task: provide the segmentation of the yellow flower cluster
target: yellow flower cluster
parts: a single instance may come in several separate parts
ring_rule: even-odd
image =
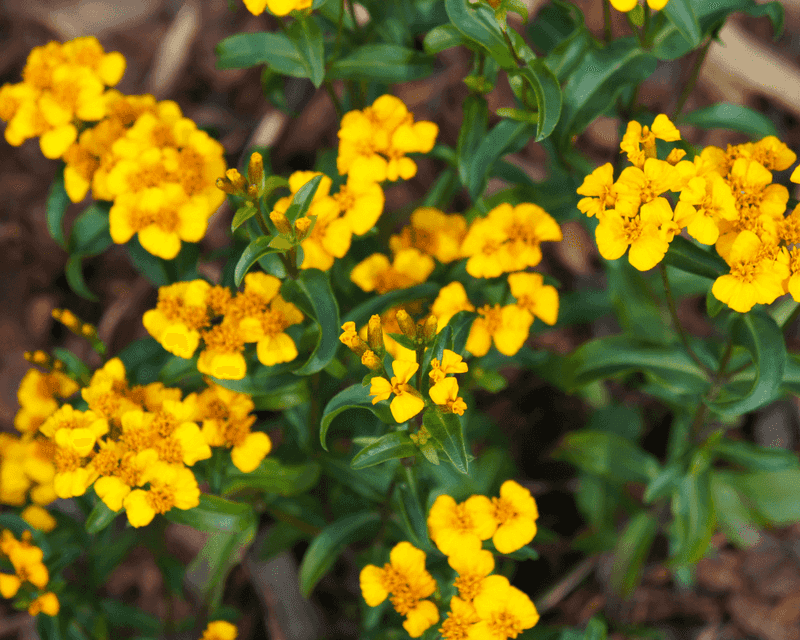
[[[348,175],[348,182],[381,182],[388,180],[409,179],[416,175],[418,165],[406,154],[411,153],[426,153],[432,150],[438,134],[438,125],[428,121],[415,122],[413,116],[401,100],[391,95],[383,95],[363,110],[353,110],[343,116],[338,136],[340,140],[337,161],[338,172],[342,175]]]
[[[23,506],[29,499],[38,505],[47,505],[56,499],[54,484],[55,473],[54,458],[55,449],[49,441],[35,437],[33,433],[27,433],[19,437],[6,433],[0,433],[0,504],[15,506]]]
[[[28,613],[33,616],[43,613],[49,616],[54,616],[58,614],[60,607],[59,600],[53,592],[45,590],[49,581],[49,572],[42,560],[44,556],[42,550],[31,542],[32,538],[29,531],[23,532],[21,539],[17,539],[10,530],[3,530],[0,539],[0,552],[14,568],[14,574],[0,572],[0,595],[8,599],[15,597],[21,589],[25,590],[28,602]]]
[[[439,631],[444,639],[461,640],[504,640],[517,637],[523,630],[533,627],[540,617],[528,596],[510,584],[507,578],[492,574],[496,566],[491,551],[482,549],[482,541],[491,538],[500,553],[507,554],[517,550],[530,542],[535,535],[538,514],[535,502],[529,491],[510,479],[502,485],[499,497],[491,498],[477,494],[459,505],[450,495],[440,495],[431,507],[428,519],[429,536],[448,558],[448,562],[456,574],[454,585],[459,594],[450,599],[450,610]],[[390,562],[381,567],[367,565],[361,570],[360,583],[363,597],[369,606],[376,606],[389,597],[396,611],[407,618],[402,625],[412,637],[418,637],[440,619],[438,607],[430,600],[425,599],[436,591],[436,582],[425,568],[426,553],[402,541],[391,550]]]
[[[41,151],[49,159],[59,159],[77,138],[82,122],[97,122],[108,113],[109,94],[105,91],[119,82],[125,70],[125,59],[119,52],[106,53],[95,37],[82,37],[63,44],[56,42],[34,48],[29,55],[22,73],[23,83],[7,84],[0,88],[0,119],[8,122],[5,132],[6,141],[13,146],[19,146],[27,139],[39,137]]]
[[[637,6],[638,0],[610,0],[613,7],[620,12],[628,12],[632,10]],[[647,3],[650,9],[655,10],[662,10],[669,0],[647,0]]]
[[[75,394],[79,388],[78,384],[62,372],[56,371],[44,373],[32,367],[24,375],[17,392],[17,397],[21,408],[14,417],[14,424],[16,429],[24,434],[35,434],[44,421],[48,417],[60,406],[56,398],[65,399]]]
[[[238,633],[236,626],[226,621],[213,621],[208,624],[201,637],[200,640],[236,640]]]
[[[261,15],[267,7],[272,14],[278,16],[285,16],[295,10],[309,9],[312,5],[312,0],[243,0],[246,7],[253,15]]]
[[[159,257],[172,260],[179,252],[182,241],[197,242],[205,235],[208,220],[225,198],[215,187],[215,178],[226,171],[222,146],[183,115],[178,105],[171,101],[157,102],[152,95],[128,96],[104,87],[116,85],[124,72],[125,60],[120,53],[105,53],[95,38],[87,36],[62,44],[53,42],[33,50],[23,71],[24,82],[0,88],[0,118],[9,121],[5,137],[16,146],[29,137],[39,136],[43,154],[49,158],[63,158],[66,164],[64,173],[65,189],[72,202],[82,201],[91,187],[94,199],[113,201],[109,216],[111,238],[117,243],[127,243],[136,233],[144,249]]]
[[[183,358],[192,358],[202,340],[204,345],[197,364],[200,372],[220,379],[237,380],[245,377],[247,366],[243,353],[246,343],[256,343],[257,357],[262,364],[269,366],[294,360],[298,354],[295,343],[285,331],[289,326],[302,322],[304,317],[296,306],[285,301],[279,294],[281,283],[278,278],[259,272],[246,274],[244,291],[234,295],[225,287],[213,286],[202,280],[178,283],[160,288],[157,307],[144,313],[143,323],[148,332],[169,352]]]
[[[730,267],[730,273],[717,278],[711,292],[737,312],[747,312],[757,303],[768,304],[787,292],[800,301],[800,252],[794,247],[800,240],[800,207],[785,216],[789,193],[783,185],[773,183],[772,171],[786,171],[796,160],[796,154],[777,138],[770,136],[757,142],[730,146],[725,150],[712,146],[707,147],[691,161],[682,159],[684,153],[676,148],[663,161],[656,157],[656,140],[677,141],[681,135],[665,115],[658,115],[650,128],[631,121],[621,144],[633,166],[625,168],[615,183],[611,163],[598,168],[585,179],[577,193],[584,196],[577,207],[588,216],[596,216],[599,222],[595,234],[601,255],[607,259],[619,259],[630,247],[629,262],[640,271],[650,269],[662,260],[674,235],[683,229],[700,243],[714,246]],[[666,196],[668,191],[678,195],[674,208]],[[796,169],[789,180],[800,182],[800,170]]]
[[[40,426],[40,431],[54,447],[55,476],[53,480],[56,496],[66,498],[81,495],[93,484],[96,493],[112,511],[125,509],[130,523],[136,527],[147,525],[157,513],[164,513],[173,508],[190,509],[199,503],[200,490],[191,468],[197,461],[212,457],[211,446],[230,448],[233,463],[243,472],[253,471],[270,451],[271,443],[266,434],[249,430],[256,418],[252,414],[254,405],[248,396],[230,391],[212,384],[206,389],[183,398],[180,389],[166,388],[160,383],[131,387],[127,380],[124,365],[115,357],[94,373],[90,383],[80,391],[89,408],[82,412],[66,404],[57,410]]]

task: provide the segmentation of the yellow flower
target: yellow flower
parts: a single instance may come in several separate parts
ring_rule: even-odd
[[[431,313],[438,319],[437,328],[437,332],[442,330],[456,313],[464,310],[469,311],[475,311],[475,307],[470,302],[467,296],[464,286],[459,281],[454,281],[441,289],[436,299],[431,307]]]
[[[630,12],[637,4],[637,0],[611,0],[612,7],[621,12]],[[647,3],[650,8],[654,10],[661,10],[667,4],[668,0],[647,0]]]
[[[797,155],[784,143],[774,136],[768,136],[753,144],[751,152],[751,158],[762,165],[767,169],[771,171],[782,171],[788,169],[797,159]]]
[[[529,490],[512,480],[506,480],[500,488],[500,496],[492,499],[493,511],[492,515],[498,525],[497,529],[494,533],[492,539],[496,548],[500,553],[507,554],[517,550],[529,543],[535,536],[537,529],[536,522],[538,514],[536,503]]]
[[[236,626],[226,621],[213,621],[208,624],[201,637],[200,640],[235,640],[239,634]]]
[[[33,616],[43,613],[52,617],[58,615],[60,608],[60,604],[58,598],[54,592],[46,592],[32,601],[28,608],[28,613]]]
[[[399,250],[391,264],[385,255],[376,253],[368,257],[353,268],[350,279],[364,291],[375,291],[380,294],[399,289],[407,288],[426,281],[435,268],[435,263],[431,257],[423,254],[417,249],[413,248]]]
[[[491,538],[497,527],[497,523],[493,516],[492,502],[485,496],[475,494],[462,503],[456,503],[451,496],[444,494],[437,497],[430,510],[427,522],[429,535],[443,553],[448,556],[455,553],[460,549],[470,549],[474,546],[480,547],[481,541]]]
[[[453,553],[448,556],[448,563],[459,574],[453,585],[458,589],[460,598],[467,602],[472,602],[481,589],[484,580],[495,568],[494,556],[490,551],[482,549],[472,541],[454,549]],[[486,518],[486,510],[482,504],[482,510],[481,517]]]
[[[486,217],[476,219],[471,225],[462,244],[462,255],[468,257],[466,268],[468,273],[474,277],[490,278],[498,276],[505,272],[519,271],[538,264],[542,257],[540,243],[544,241],[560,241],[562,237],[561,229],[556,221],[539,206],[528,203],[523,203],[513,207],[506,202],[490,211]]]
[[[682,228],[686,227],[689,234],[700,242],[707,245],[714,244],[719,236],[718,220],[736,220],[738,215],[735,205],[735,200],[729,185],[717,174],[712,173],[704,177],[696,177],[691,179],[681,192],[680,199],[675,209],[675,222]]]
[[[629,263],[642,272],[651,269],[662,260],[678,227],[672,220],[673,212],[666,198],[658,198],[642,205],[638,214],[630,218],[623,217],[614,210],[607,211],[596,228],[595,233],[598,248],[602,256],[610,261],[623,256],[630,245]]]
[[[617,197],[615,205],[616,212],[621,216],[632,217],[636,214],[642,204],[652,201],[667,191],[678,189],[681,177],[680,173],[675,167],[664,161],[653,158],[647,158],[641,168],[635,166],[625,168],[616,183]]]
[[[756,303],[769,304],[784,293],[783,282],[788,276],[788,267],[782,267],[778,261],[769,255],[769,245],[765,245],[753,232],[745,230],[739,233],[732,245],[727,261],[731,268],[731,273],[718,277],[712,287],[712,294],[719,300],[725,303],[734,310],[743,313],[749,311]]]
[[[633,165],[642,168],[646,158],[656,158],[656,139],[673,142],[681,140],[678,130],[665,114],[659,114],[654,120],[651,126],[643,126],[635,121],[630,121],[627,126],[627,130],[620,144],[621,151],[626,152],[629,160]]]
[[[191,358],[199,345],[200,337],[200,330],[209,325],[210,319],[207,298],[212,289],[211,285],[201,279],[188,282],[181,282],[159,288],[157,308],[145,312],[142,319],[146,329],[168,352],[183,358]],[[222,289],[220,286],[213,289]]]
[[[312,5],[312,0],[243,0],[246,7],[253,15],[261,15],[267,7],[273,15],[280,16],[285,16],[295,10],[309,9]]]
[[[613,176],[613,166],[610,162],[594,170],[591,174],[587,175],[582,184],[577,190],[578,195],[588,196],[581,199],[577,205],[578,209],[588,217],[599,216],[608,208],[613,208],[616,201],[616,193]]]
[[[460,257],[460,246],[466,234],[467,223],[464,217],[458,214],[448,215],[435,208],[429,207],[417,208],[411,215],[410,225],[403,228],[400,235],[392,235],[389,241],[390,248],[394,254],[405,248],[414,247],[444,263],[452,262]]]
[[[420,366],[416,362],[393,360],[392,367],[394,375],[390,381],[382,377],[376,377],[372,378],[369,394],[373,396],[372,401],[373,405],[382,400],[387,400],[393,393],[395,397],[390,404],[390,410],[395,420],[399,423],[403,423],[419,413],[424,407],[424,402],[415,388],[408,383]]]
[[[448,640],[466,640],[469,628],[480,619],[471,603],[465,601],[454,595],[450,601],[450,610],[446,619],[439,630],[443,639]]]
[[[142,484],[149,483],[151,487],[147,490],[135,489],[124,498],[123,502],[130,524],[135,527],[140,527],[149,524],[157,513],[165,513],[173,508],[185,510],[199,505],[200,492],[195,477],[191,470],[181,465],[169,464],[159,461],[150,465],[142,474]]]
[[[373,228],[382,214],[385,202],[384,191],[376,181],[358,180],[349,175],[346,185],[341,186],[338,193],[333,196],[343,215],[343,219],[348,223],[354,234],[361,236]]]
[[[511,585],[504,576],[492,575],[485,579],[480,593],[476,596],[473,604],[477,613],[481,620],[469,628],[467,640],[504,640],[517,637],[523,630],[533,627],[539,621],[539,615],[534,605],[526,594]]]
[[[467,407],[463,399],[458,396],[458,383],[454,377],[447,377],[431,386],[429,390],[429,394],[432,400],[439,406],[442,411],[463,415]]]
[[[517,306],[529,312],[532,316],[537,317],[549,325],[554,325],[558,317],[559,301],[557,289],[551,285],[544,285],[543,275],[536,273],[513,273],[508,276],[508,281],[512,295],[517,299]]]
[[[478,357],[485,355],[489,351],[492,341],[500,353],[509,356],[515,355],[521,348],[528,337],[531,324],[533,319],[530,313],[515,305],[507,305],[502,307],[498,304],[493,306],[485,305],[478,310],[479,317],[473,322],[466,344],[466,350]]]
[[[406,617],[403,626],[411,637],[418,637],[439,620],[439,611],[434,603],[425,599],[436,590],[436,582],[425,568],[426,554],[407,542],[400,542],[390,552],[390,563],[386,563],[383,568],[372,565],[365,566],[360,573],[360,585],[363,597],[369,606],[377,606],[388,597],[397,612]]]
[[[17,393],[17,398],[21,408],[15,416],[14,423],[17,430],[24,433],[36,433],[44,420],[57,410],[59,405],[55,397],[66,398],[74,394],[78,389],[78,385],[70,378],[64,374],[57,371],[43,373],[36,369],[30,368],[21,381]]]
[[[38,505],[28,505],[19,516],[34,528],[41,531],[50,532],[56,527],[57,523],[47,510]]]
[[[431,369],[429,376],[432,382],[435,383],[442,381],[449,374],[463,373],[468,371],[468,365],[463,360],[461,356],[449,349],[444,349],[441,361],[437,358],[433,358],[430,363]]]

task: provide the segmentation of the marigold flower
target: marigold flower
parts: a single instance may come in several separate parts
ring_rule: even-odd
[[[390,553],[390,563],[386,563],[383,568],[372,565],[365,566],[360,573],[360,585],[363,597],[369,606],[377,606],[388,597],[397,612],[406,617],[403,626],[411,637],[418,637],[439,620],[439,613],[435,604],[429,600],[424,600],[436,590],[436,582],[425,568],[426,554],[407,542],[399,542]]]
[[[678,189],[681,176],[677,168],[664,161],[653,158],[647,158],[641,168],[635,166],[625,168],[616,183],[617,199],[615,203],[615,209],[618,214],[627,217],[633,217],[637,212],[642,204],[648,203],[668,191]]]
[[[415,362],[394,360],[392,366],[394,375],[390,381],[382,377],[372,378],[369,394],[373,396],[372,401],[373,405],[380,401],[389,399],[391,395],[395,396],[390,404],[390,410],[395,420],[399,423],[405,422],[420,412],[424,407],[424,400],[419,396],[419,392],[408,383],[420,366]]]
[[[509,356],[515,355],[521,348],[529,336],[530,327],[533,319],[530,313],[516,305],[507,305],[502,307],[498,304],[493,306],[485,305],[477,310],[479,315],[473,323],[465,347],[473,355],[478,357],[486,355],[493,343],[500,353]]]
[[[485,579],[481,591],[475,598],[473,602],[476,612],[481,620],[468,629],[467,640],[504,640],[517,637],[523,630],[533,627],[539,621],[539,615],[530,599],[525,593],[510,585],[508,579],[499,575],[492,575]]]
[[[309,9],[312,5],[312,0],[243,0],[246,7],[253,15],[261,15],[267,7],[273,15],[280,16],[285,16],[295,10]]]
[[[200,337],[200,330],[209,325],[210,319],[207,298],[212,289],[211,285],[201,279],[188,282],[181,282],[159,288],[157,308],[145,312],[142,319],[145,328],[168,352],[183,358],[191,358],[199,345]]]
[[[385,255],[377,253],[371,255],[354,267],[350,275],[351,280],[364,291],[375,291],[380,294],[399,289],[407,288],[426,281],[435,268],[435,263],[431,257],[423,254],[417,249],[413,248],[399,250],[391,264]]]
[[[738,215],[735,205],[735,200],[729,185],[718,174],[709,174],[708,176],[692,178],[681,192],[680,199],[675,209],[675,222],[682,228],[686,227],[689,234],[700,242],[707,245],[714,244],[719,236],[718,220],[736,220]]]
[[[47,510],[38,505],[28,505],[19,516],[35,529],[46,532],[50,532],[56,527],[57,523]]]
[[[551,285],[545,285],[543,275],[536,273],[526,273],[513,273],[508,276],[508,281],[512,295],[517,299],[517,306],[529,312],[533,317],[537,317],[549,325],[555,324],[558,316],[559,302],[558,293],[555,287]]]
[[[437,332],[442,330],[448,323],[455,314],[461,311],[475,311],[475,307],[470,302],[463,284],[455,280],[441,289],[436,299],[431,306],[431,312],[438,320]]]
[[[200,640],[235,640],[238,635],[237,627],[231,623],[226,621],[213,621],[208,624],[201,637]]]
[[[32,601],[28,608],[28,613],[33,616],[37,616],[40,612],[52,617],[58,615],[60,608],[60,604],[58,598],[54,592],[46,592]]]
[[[73,380],[61,372],[55,371],[48,373],[43,373],[36,369],[31,367],[24,376],[17,391],[17,398],[21,408],[15,416],[14,423],[17,430],[24,433],[35,433],[44,421],[48,417],[57,410],[59,405],[55,397],[66,398],[77,392],[79,387]]]
[[[141,480],[142,484],[149,483],[149,490],[137,489],[133,490],[124,498],[123,502],[130,524],[135,527],[140,527],[149,524],[157,513],[165,513],[174,507],[183,510],[193,508],[199,504],[200,491],[194,475],[191,470],[181,465],[169,464],[159,461],[152,464],[144,470]]]
[[[391,236],[389,242],[390,248],[394,254],[405,248],[414,247],[426,254],[434,257],[442,263],[449,263],[459,258],[461,244],[466,234],[467,225],[464,217],[457,214],[447,215],[438,209],[430,207],[417,208],[411,215],[410,225],[403,228],[400,235]]]
[[[466,602],[472,602],[480,592],[483,581],[494,569],[494,557],[491,552],[480,548],[480,544],[476,547],[473,541],[456,548],[447,558],[447,562],[458,574],[454,584],[458,591],[458,595]],[[484,510],[483,516],[487,515]]]
[[[433,358],[430,363],[431,368],[429,375],[432,382],[436,383],[441,381],[449,374],[464,373],[468,371],[468,366],[461,356],[449,349],[443,349],[441,362],[438,358]]]
[[[458,396],[458,383],[454,377],[448,377],[432,385],[429,390],[429,394],[432,400],[444,411],[451,413],[455,413],[462,416],[467,407],[463,399]]]
[[[498,524],[497,530],[493,533],[492,539],[495,546],[500,553],[507,554],[519,549],[533,540],[537,530],[536,522],[538,515],[536,503],[529,490],[512,480],[506,480],[501,487],[499,497],[492,498],[493,511],[492,516]]]
[[[481,619],[470,602],[466,602],[457,596],[453,596],[450,601],[450,610],[447,618],[443,623],[439,631],[443,639],[448,640],[466,640],[469,628]]]
[[[492,502],[485,496],[475,494],[462,503],[456,503],[451,496],[444,494],[437,497],[429,512],[427,523],[429,535],[442,553],[449,556],[461,549],[471,549],[476,546],[480,547],[481,541],[491,538],[497,527],[497,523],[493,516]]]
[[[673,142],[680,140],[680,132],[665,114],[659,114],[650,126],[643,126],[636,121],[630,121],[627,126],[627,130],[620,144],[621,150],[627,153],[628,160],[635,166],[642,168],[646,158],[656,158],[656,139]]]
[[[591,174],[586,176],[581,186],[577,190],[577,194],[585,196],[577,204],[578,209],[588,217],[599,216],[609,208],[613,208],[616,201],[616,193],[613,175],[613,166],[610,162],[595,169]]]

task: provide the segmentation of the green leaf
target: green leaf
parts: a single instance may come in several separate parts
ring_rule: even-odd
[[[745,106],[732,103],[716,103],[681,116],[678,122],[703,129],[725,129],[743,133],[753,138],[762,138],[768,136],[779,136],[778,132],[772,121],[764,115]]]
[[[245,473],[231,466],[226,473],[222,491],[223,495],[229,495],[245,489],[254,489],[268,493],[284,496],[291,496],[306,492],[317,484],[321,471],[321,467],[317,462],[311,461],[306,463],[291,465],[286,465],[271,457],[266,457],[254,471]]]
[[[642,342],[665,345],[675,338],[670,325],[670,321],[661,302],[655,295],[654,288],[641,272],[637,270],[627,261],[608,261],[606,267],[608,282],[608,292],[618,321],[624,330]]]
[[[109,229],[108,207],[94,204],[83,211],[76,219],[73,224],[68,245],[70,254],[79,253],[86,256],[96,255],[102,252],[112,244]]]
[[[664,259],[665,264],[699,276],[714,280],[730,270],[722,258],[716,252],[702,248],[690,240],[681,236],[675,236]]]
[[[258,260],[271,253],[282,253],[282,250],[270,246],[273,237],[261,236],[250,242],[243,252],[236,264],[234,275],[235,283],[238,288],[247,273],[250,269]]]
[[[784,526],[800,521],[800,501],[798,497],[800,493],[800,469],[795,468],[772,471],[761,471],[749,473],[728,473],[723,476],[727,482],[746,498],[747,502],[764,518],[769,522],[778,526]]]
[[[715,510],[721,528],[731,542],[740,548],[746,549],[756,544],[760,540],[759,525],[753,512],[743,501],[741,496],[734,486],[730,484],[728,473],[712,472],[711,477],[711,487]]]
[[[332,290],[328,274],[318,269],[303,269],[296,280],[284,282],[281,292],[286,300],[295,304],[315,321],[320,329],[316,345],[308,359],[302,366],[294,371],[295,375],[306,376],[320,371],[332,361],[340,344],[338,337],[340,333],[339,311],[337,302]]]
[[[564,438],[557,452],[559,458],[567,460],[583,471],[617,482],[648,482],[657,477],[660,467],[656,459],[637,445],[615,433],[582,429],[568,434]]]
[[[306,75],[317,88],[321,86],[325,76],[324,38],[317,19],[314,15],[300,17],[294,21],[289,29],[289,34],[305,68]]]
[[[755,310],[745,314],[740,314],[733,323],[732,332],[734,343],[745,347],[751,354],[756,371],[756,378],[748,393],[742,397],[724,399],[707,403],[712,410],[718,413],[728,415],[740,415],[754,410],[771,402],[780,395],[787,355],[782,331],[771,317],[763,311]]]
[[[373,511],[356,514],[342,518],[325,527],[309,546],[301,562],[299,572],[299,580],[301,592],[307,599],[321,578],[328,572],[347,545],[355,541],[366,539],[374,535],[380,522],[380,515]]]
[[[406,532],[413,545],[427,552],[433,550],[428,533],[426,511],[420,501],[419,497],[407,483],[401,483],[398,488],[396,501],[397,509],[402,517]]]
[[[257,209],[252,202],[246,201],[242,206],[238,208],[234,215],[231,225],[231,232],[235,232],[237,228],[257,213]]]
[[[503,33],[492,10],[483,4],[472,5],[466,0],[445,0],[445,10],[453,26],[467,38],[484,48],[497,62],[500,66],[506,69],[516,68],[516,63],[503,36]]]
[[[561,132],[560,139],[565,144],[575,135],[579,134],[599,115],[605,112],[614,105],[621,92],[629,87],[638,85],[650,76],[655,70],[657,63],[655,56],[642,50],[635,38],[622,38],[614,41],[605,47],[588,52],[581,63],[569,78],[563,88],[562,97],[563,104],[559,131]]]
[[[365,387],[360,384],[355,384],[338,393],[328,402],[323,411],[320,426],[320,441],[323,448],[327,451],[326,436],[330,426],[336,416],[349,409],[359,409],[368,410],[386,424],[396,424],[386,404],[379,404],[373,405],[369,393],[369,387]]]
[[[395,44],[386,43],[362,45],[346,56],[335,61],[331,67],[328,76],[332,79],[370,80],[388,84],[402,82],[424,78],[430,75],[433,71],[432,59],[412,49]]]
[[[713,445],[713,453],[727,461],[752,471],[773,471],[798,467],[798,459],[796,454],[789,450],[763,447],[756,444],[743,441],[735,441],[723,437]]]
[[[202,493],[200,497],[199,505],[187,510],[174,508],[164,514],[166,519],[172,522],[188,525],[200,531],[209,532],[234,532],[243,531],[256,522],[253,508],[249,505],[232,501],[214,495]]]
[[[427,409],[423,415],[423,425],[449,458],[457,470],[464,474],[468,473],[468,461],[462,422],[457,414],[449,413],[443,413],[435,409]]]
[[[291,39],[281,33],[259,32],[261,33],[244,33],[231,36],[221,41],[216,48],[218,69],[248,68],[262,64],[267,64],[276,71],[282,74],[301,78],[308,77],[308,72],[301,56]]]
[[[302,405],[310,400],[311,397],[307,379],[303,378],[295,381],[272,392],[252,397],[256,411],[284,411],[288,409]]]
[[[248,373],[242,380],[230,380],[210,378],[217,384],[233,391],[250,395],[256,397],[278,391],[297,382],[297,378],[289,373],[291,366],[289,362],[271,367],[260,366],[255,369],[255,373]]]
[[[468,164],[466,185],[473,201],[477,200],[485,188],[489,173],[494,163],[509,150],[509,147],[518,143],[520,139],[529,139],[533,134],[533,128],[531,124],[508,120],[502,120],[488,134],[484,136]]]
[[[614,552],[613,564],[611,569],[610,582],[615,591],[624,597],[629,595],[634,591],[640,580],[644,563],[648,555],[658,529],[658,525],[654,516],[641,510],[629,522],[619,539]]]
[[[98,499],[86,520],[84,527],[89,534],[97,534],[111,524],[112,521],[123,511],[112,511],[102,500]]]
[[[562,111],[562,94],[558,78],[546,63],[540,60],[529,60],[526,66],[518,71],[531,87],[535,94],[538,116],[535,141],[541,141],[552,133],[559,121]]]
[[[693,49],[700,45],[703,36],[698,19],[692,5],[692,0],[670,0],[662,11],[680,32]]]
[[[67,247],[63,226],[63,219],[70,201],[64,186],[63,168],[57,175],[52,184],[49,191],[46,202],[46,219],[48,230],[51,236],[62,248],[66,249]]]
[[[292,225],[300,217],[305,215],[308,211],[323,177],[322,175],[317,175],[302,186],[294,195],[285,213],[288,220]]]
[[[607,625],[600,617],[594,616],[588,622],[583,636],[583,640],[606,640],[607,636]]]
[[[673,535],[678,547],[673,550],[673,561],[678,565],[694,565],[705,555],[716,526],[716,518],[712,496],[709,473],[705,471],[701,473],[691,473],[685,476],[674,493],[671,506],[674,518],[673,527]]]
[[[374,296],[353,309],[343,318],[342,322],[354,321],[358,328],[366,323],[372,315],[382,313],[392,307],[404,303],[424,299],[433,299],[438,293],[441,286],[433,282],[427,282],[407,289],[401,289],[378,296]]]
[[[424,39],[424,47],[426,52],[430,54],[435,54],[452,47],[468,44],[470,41],[463,36],[452,24],[443,24],[432,29],[427,33]]]
[[[162,629],[162,623],[156,616],[146,613],[137,607],[131,606],[110,598],[106,598],[100,601],[100,608],[108,619],[111,626],[115,628],[127,628],[136,630],[146,634],[159,634]]]
[[[90,290],[86,284],[83,276],[82,265],[83,254],[78,253],[69,256],[65,265],[65,276],[70,289],[83,298],[93,301],[97,301],[98,297]]]
[[[460,179],[463,185],[469,187],[470,183],[470,169],[477,154],[478,148],[486,136],[488,121],[488,106],[485,98],[471,93],[464,101],[462,110],[463,116],[456,147],[457,166]]]
[[[415,457],[418,449],[406,431],[396,431],[385,434],[359,451],[352,459],[350,464],[353,469],[361,469],[383,463],[391,460],[408,457]]]

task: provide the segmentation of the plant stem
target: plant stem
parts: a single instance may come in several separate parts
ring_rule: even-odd
[[[690,77],[683,90],[673,111],[671,118],[674,122],[681,113],[687,101],[694,89],[698,80],[700,71],[713,39],[709,37],[704,45],[697,54],[692,69]]]
[[[336,94],[333,86],[331,81],[326,79],[324,82],[324,86],[332,102],[337,115],[338,120],[341,121],[343,114],[343,108]]]
[[[609,44],[612,39],[611,10],[610,4],[610,0],[603,0],[604,29],[604,43]]]
[[[717,372],[713,374],[712,384],[705,397],[705,399],[701,399],[698,405],[689,430],[689,434],[693,442],[700,443],[701,428],[702,429],[707,411],[707,406],[705,400],[714,400],[719,392],[722,384],[727,378],[726,370],[733,352],[733,340],[729,338],[724,352],[721,358]]]
[[[688,354],[692,359],[706,374],[711,379],[715,377],[715,372],[711,369],[698,357],[689,344],[688,338],[682,326],[678,317],[676,305],[671,289],[665,265],[662,261],[659,265],[659,269],[661,273],[668,305],[673,323]]]

